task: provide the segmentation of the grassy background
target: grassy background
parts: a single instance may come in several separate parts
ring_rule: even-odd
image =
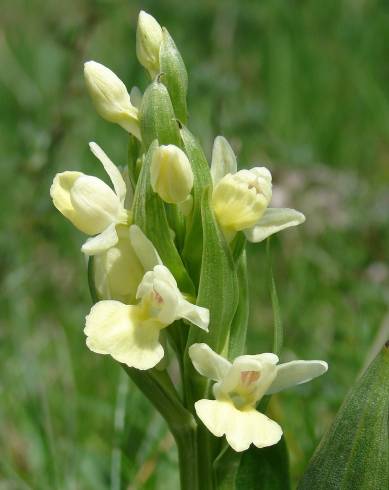
[[[389,332],[389,271],[387,263],[389,186],[389,30],[389,6],[382,0],[336,0],[188,1],[166,0],[162,2],[111,0],[90,1],[6,0],[2,5],[0,36],[0,145],[1,149],[0,238],[0,489],[176,489],[176,449],[161,420],[109,359],[87,351],[81,327],[89,305],[84,262],[79,250],[83,237],[54,210],[47,191],[55,173],[70,168],[103,176],[87,149],[87,141],[96,140],[119,165],[125,163],[126,139],[122,130],[103,121],[95,114],[82,84],[82,62],[93,58],[111,67],[129,85],[145,87],[147,80],[135,58],[135,29],[138,10],[143,7],[167,26],[184,56],[190,77],[190,127],[200,138],[208,154],[215,134],[225,134],[233,144],[242,167],[267,162],[275,176],[274,204],[293,206],[307,214],[307,223],[295,230],[286,231],[272,240],[272,257],[286,332],[283,359],[316,358],[329,360],[330,372],[320,380],[273,398],[270,412],[284,427],[291,454],[292,475],[296,482],[325,428],[329,425],[351,383]],[[272,314],[269,300],[265,246],[250,246],[252,306],[248,353],[272,349]]]

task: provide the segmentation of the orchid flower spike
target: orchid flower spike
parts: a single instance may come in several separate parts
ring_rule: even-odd
[[[130,230],[130,238],[132,246],[145,273],[137,288],[136,296],[138,303],[134,305],[128,305],[119,301],[109,300],[100,301],[94,305],[86,319],[86,325],[84,331],[87,337],[87,345],[93,352],[101,354],[108,354],[118,361],[132,367],[142,370],[152,369],[163,357],[164,351],[159,339],[161,329],[165,328],[178,319],[185,319],[202,329],[208,332],[209,316],[209,310],[193,304],[186,300],[178,288],[175,279],[168,269],[163,265],[153,245],[136,225],[131,225]]]
[[[255,243],[262,241],[271,235],[286,228],[300,224],[305,221],[305,215],[293,209],[283,208],[268,208],[272,195],[272,179],[270,171],[265,167],[255,167],[249,170],[237,171],[237,162],[232,148],[224,137],[220,136],[215,138],[212,155],[211,172],[214,187],[211,202],[216,217],[226,237],[230,241],[238,231],[243,231],[248,240]]]
[[[189,349],[189,355],[196,370],[202,375],[216,382],[213,386],[213,392],[215,400],[202,399],[195,403],[195,409],[198,416],[212,434],[218,437],[225,435],[228,443],[235,451],[240,452],[246,450],[252,444],[259,448],[274,445],[279,441],[282,435],[282,429],[278,424],[256,410],[256,404],[265,394],[272,394],[293,386],[306,382],[325,373],[329,367],[325,361],[305,361],[299,360],[277,365],[279,361],[277,355],[271,353],[239,356],[231,363],[215,352],[207,345],[202,343],[192,345]]]
[[[94,155],[99,159],[112,182],[113,189],[97,177],[86,175],[80,172],[72,171],[67,171],[57,174],[54,179],[50,191],[54,206],[77,228],[84,233],[94,237],[87,240],[80,249],[87,255],[95,255],[115,245],[118,241],[116,226],[128,224],[129,215],[124,205],[127,189],[123,178],[119,170],[97,144],[92,142],[89,146]]]

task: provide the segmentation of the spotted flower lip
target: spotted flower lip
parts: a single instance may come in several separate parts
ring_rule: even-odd
[[[214,186],[211,203],[217,219],[228,241],[232,239],[238,231],[243,231],[248,241],[257,243],[264,240],[271,235],[289,227],[296,226],[304,222],[306,218],[301,212],[287,208],[268,208],[271,198],[271,172],[265,167],[255,167],[249,170],[237,171],[237,161],[233,151],[227,140],[222,135],[215,138],[212,155],[211,174]]]
[[[272,353],[239,356],[231,363],[215,352],[207,344],[192,344],[189,350],[189,355],[196,370],[202,375],[216,382],[213,386],[214,400],[201,399],[195,403],[195,409],[198,416],[212,434],[218,437],[225,435],[228,443],[237,452],[244,451],[252,444],[259,448],[276,444],[282,436],[282,429],[278,424],[256,410],[256,405],[264,395],[278,392],[282,390],[308,381],[326,372],[329,366],[323,361],[293,361],[279,365],[278,356]]]
[[[172,274],[163,264],[151,241],[146,237],[138,226],[132,224],[129,231],[131,244],[144,271],[144,275],[137,287],[136,298],[138,302],[132,306],[113,300],[105,300],[97,302],[92,308],[86,319],[86,323],[84,331],[87,337],[86,343],[90,350],[97,353],[110,355],[116,360],[129,366],[142,370],[151,369],[163,358],[164,350],[159,340],[160,331],[179,319],[184,319],[208,332],[209,316],[209,310],[193,304],[186,300],[180,291]]]
[[[94,141],[89,145],[92,152],[100,161],[111,180],[113,189],[104,182],[96,177],[73,171],[67,171],[57,174],[54,178],[50,191],[54,206],[81,231],[94,237],[87,240],[82,247],[82,251],[87,255],[94,255],[102,252],[115,245],[118,241],[116,225],[128,224],[128,211],[123,207],[126,194],[126,185],[119,170],[100,147]]]

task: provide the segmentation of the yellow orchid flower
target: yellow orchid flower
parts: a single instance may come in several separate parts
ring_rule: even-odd
[[[237,231],[243,231],[247,239],[252,242],[258,242],[262,241],[271,235],[286,228],[300,224],[305,221],[305,216],[296,210],[287,208],[268,208],[272,195],[272,180],[270,171],[265,167],[255,167],[249,170],[237,171],[237,162],[233,151],[226,139],[219,135],[215,140],[213,148],[211,168],[211,173],[214,186],[211,203],[217,219],[228,241],[232,240]]]
[[[278,365],[279,360],[277,355],[270,353],[255,355],[243,355],[238,357],[231,363],[215,352],[207,344],[193,344],[189,349],[189,355],[196,370],[202,375],[216,382],[213,386],[213,392],[215,400],[202,399],[195,403],[195,409],[198,416],[212,434],[218,437],[225,435],[228,443],[237,452],[247,450],[252,443],[259,448],[274,445],[279,441],[282,435],[282,429],[278,424],[256,410],[256,405],[265,394],[271,394],[308,381],[325,373],[329,367],[325,361],[293,361]]]

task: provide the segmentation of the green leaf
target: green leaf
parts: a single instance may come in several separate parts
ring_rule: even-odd
[[[226,347],[226,342],[229,336],[230,327],[237,308],[239,291],[236,271],[230,250],[217,224],[209,204],[210,196],[210,189],[204,189],[202,204],[202,219],[205,245],[203,248],[201,273],[197,301],[198,305],[208,308],[210,312],[209,332],[205,333],[197,329],[193,331],[192,339],[196,341],[205,341],[214,351],[221,353]]]
[[[269,270],[270,292],[273,314],[274,328],[273,353],[280,354],[282,348],[284,335],[283,331],[283,327],[280,308],[273,271],[271,254],[270,253],[270,239],[267,240],[267,257]]]
[[[135,192],[133,210],[133,222],[138,225],[155,246],[165,266],[169,269],[176,279],[181,291],[193,296],[195,292],[193,284],[186,270],[175,245],[171,230],[169,226],[163,201],[160,198],[157,194],[153,192],[150,182],[150,167],[153,152],[157,146],[156,140],[150,147],[146,155],[144,163],[140,174]]]
[[[163,38],[160,49],[160,62],[161,80],[166,86],[168,90],[176,116],[183,124],[186,124],[187,118],[187,106],[186,101],[188,85],[188,77],[184,62],[174,42],[166,28],[163,28]]]
[[[229,247],[226,243],[223,235],[219,229],[210,207],[209,200],[210,189],[205,189],[202,201],[202,219],[205,245],[203,249],[199,288],[197,298],[197,304],[209,309],[210,313],[209,333],[194,327],[191,328],[189,333],[187,347],[198,342],[203,342],[207,344],[218,353],[227,354],[230,326],[237,307],[239,291],[236,270]],[[193,406],[193,402],[205,396],[209,386],[208,381],[197,373],[194,369],[187,353],[185,359],[185,384],[188,391],[187,396],[188,406]]]
[[[180,147],[180,138],[179,129],[167,88],[157,79],[149,85],[143,96],[139,115],[142,139],[146,151],[153,141],[157,139],[160,145],[173,144]]]
[[[227,444],[215,460],[213,465],[216,484],[217,490],[231,490],[236,488],[236,479],[242,457],[242,453],[234,451],[231,447]]]
[[[255,447],[250,447],[250,449],[243,453],[236,480],[235,490],[286,490],[290,489],[289,467],[287,449],[284,436],[277,445],[259,449]],[[316,487],[311,487],[310,490],[316,489]]]
[[[139,173],[139,169],[137,164],[140,153],[140,144],[137,138],[130,134],[128,142],[128,169],[129,177],[134,190],[135,189]]]
[[[246,253],[243,252],[238,263],[237,271],[239,290],[239,300],[236,312],[233,319],[230,332],[228,356],[231,361],[238,356],[244,353],[245,348],[249,311],[249,297],[247,273],[247,264]]]
[[[212,185],[209,166],[202,149],[199,143],[186,127],[181,128],[181,135],[185,151],[191,164],[194,176],[193,195],[193,206],[192,213],[188,221],[187,232],[183,250],[183,256],[196,286],[199,282],[202,257],[203,231],[202,227],[201,206],[202,197],[204,189]]]
[[[92,301],[93,304],[98,303],[99,299],[95,285],[94,270],[94,258],[93,256],[89,256],[88,261],[87,272],[88,284],[91,297]]]
[[[371,364],[364,374],[351,389],[340,409],[332,425],[321,441],[299,485],[299,490],[387,490],[389,480],[389,449],[388,426],[389,394],[389,342]]]
[[[231,248],[233,257],[235,262],[238,263],[242,255],[245,250],[245,248],[247,241],[244,234],[242,232],[238,232],[232,242],[230,246]]]

